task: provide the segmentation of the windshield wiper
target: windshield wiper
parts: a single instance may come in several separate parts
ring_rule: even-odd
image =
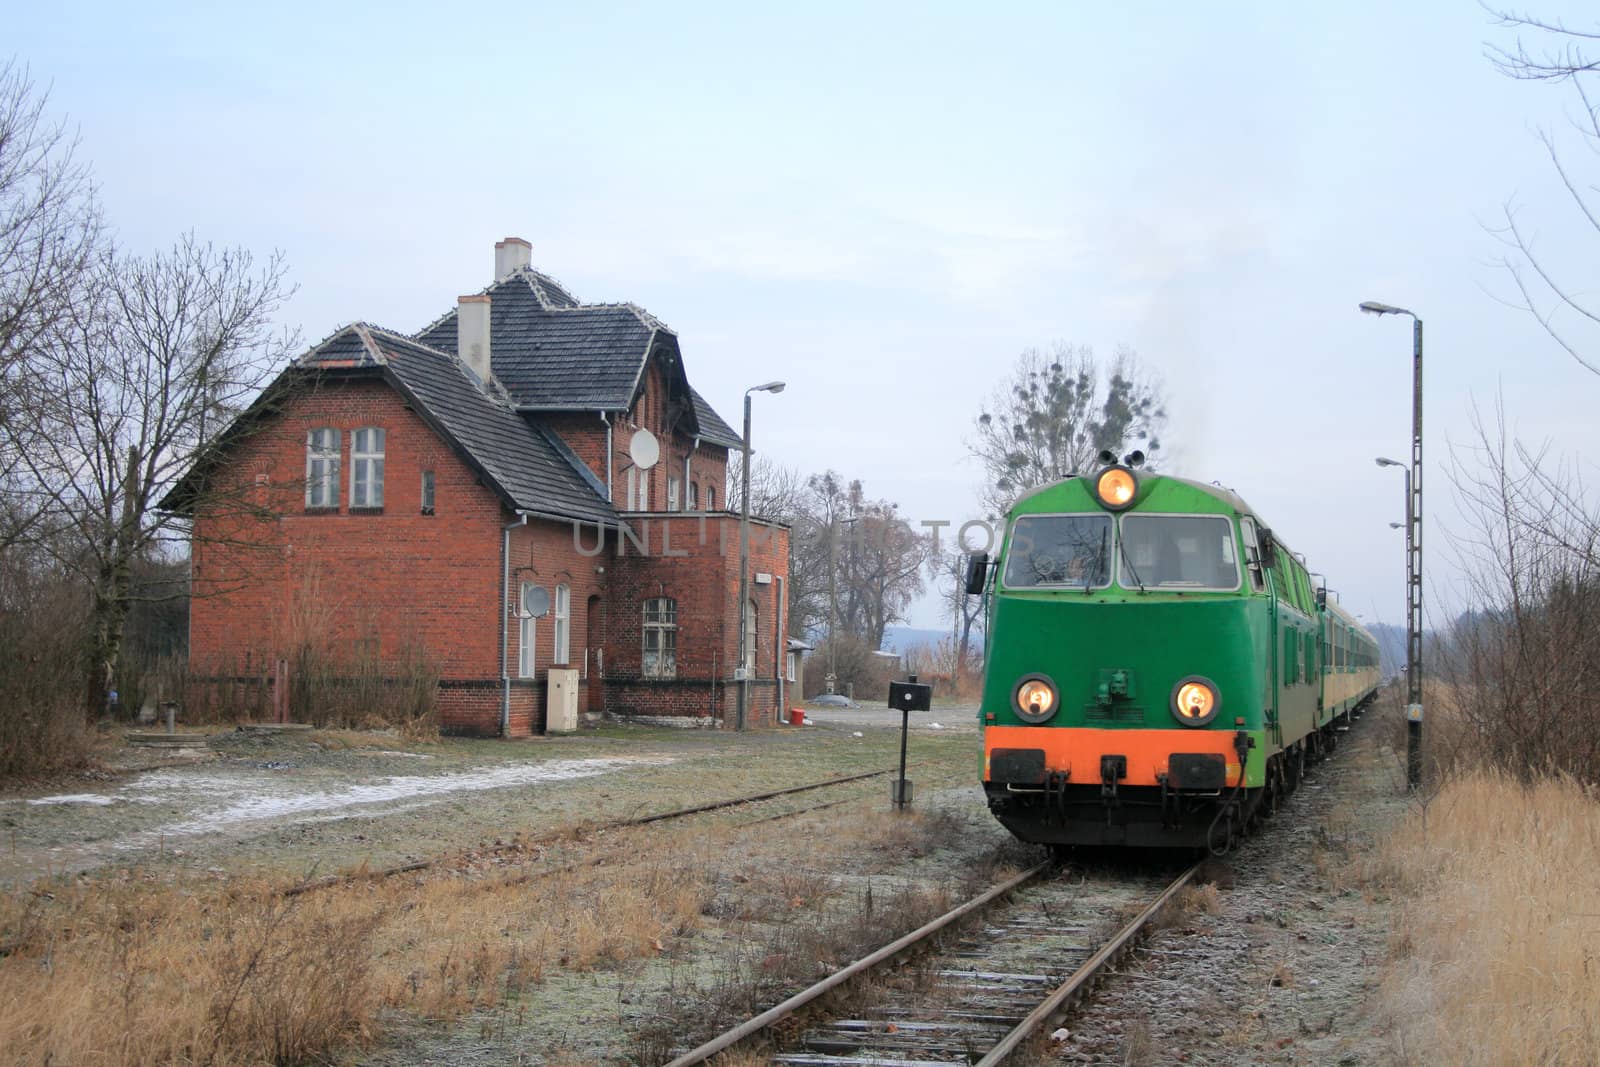
[[[1144,585],[1130,556],[1124,551],[1121,555],[1122,562],[1125,563],[1131,575],[1141,594],[1145,594],[1146,590]],[[1116,524],[1118,539],[1120,545],[1120,520]]]

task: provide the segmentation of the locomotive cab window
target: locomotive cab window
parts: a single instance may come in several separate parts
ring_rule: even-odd
[[[1125,587],[1230,591],[1239,588],[1240,576],[1231,519],[1220,515],[1165,515],[1127,514],[1121,519],[1121,564],[1118,581]]]
[[[1113,545],[1111,517],[1103,513],[1074,515],[1030,515],[1017,518],[1012,528],[1003,582],[1009,588],[1053,587],[1104,588],[1110,584],[1110,563]]]

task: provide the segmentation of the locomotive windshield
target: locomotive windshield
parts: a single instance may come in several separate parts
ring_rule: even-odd
[[[1101,588],[1110,585],[1110,563],[1113,547],[1111,516],[1100,513],[1073,515],[1031,515],[1018,518],[1013,525],[1004,576],[1004,584],[1011,588],[1054,586]]]
[[[1163,515],[1129,514],[1122,517],[1119,583],[1128,588],[1235,590],[1240,582],[1232,520],[1222,515]]]

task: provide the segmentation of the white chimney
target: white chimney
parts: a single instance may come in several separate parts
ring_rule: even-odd
[[[491,377],[491,338],[490,334],[491,298],[487,295],[463,295],[458,298],[458,355],[462,362],[472,370],[482,382],[487,383]]]
[[[509,237],[495,244],[495,281],[503,281],[518,269],[528,267],[531,261],[531,244],[522,238]]]

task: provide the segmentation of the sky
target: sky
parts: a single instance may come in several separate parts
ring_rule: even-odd
[[[980,471],[965,448],[979,408],[1023,349],[1065,341],[1108,355],[1125,343],[1163,384],[1169,415],[1165,471],[1233,487],[1367,622],[1405,622],[1401,474],[1374,466],[1374,456],[1409,457],[1411,322],[1357,313],[1368,298],[1410,308],[1425,320],[1425,569],[1430,626],[1460,599],[1450,537],[1464,529],[1445,467],[1473,438],[1473,414],[1503,406],[1511,433],[1589,470],[1600,378],[1576,365],[1516,306],[1495,229],[1510,204],[1549,262],[1579,291],[1592,291],[1594,252],[1536,134],[1549,129],[1582,176],[1597,163],[1568,127],[1570,89],[1508,80],[1484,54],[1515,39],[1473,3],[1222,4],[645,4],[305,5],[34,5],[7,15],[7,47],[77,130],[120,244],[143,252],[183,234],[286,257],[297,292],[280,317],[309,344],[355,319],[413,332],[492,280],[492,243],[513,234],[533,243],[533,263],[586,301],[635,301],[677,330],[691,381],[736,426],[744,388],[778,377],[788,391],[756,397],[754,447],[769,459],[810,473],[833,467],[916,522],[975,518]],[[1592,30],[1599,20],[1576,4],[1545,3],[1537,11]],[[932,594],[912,607],[912,625],[945,625]]]

